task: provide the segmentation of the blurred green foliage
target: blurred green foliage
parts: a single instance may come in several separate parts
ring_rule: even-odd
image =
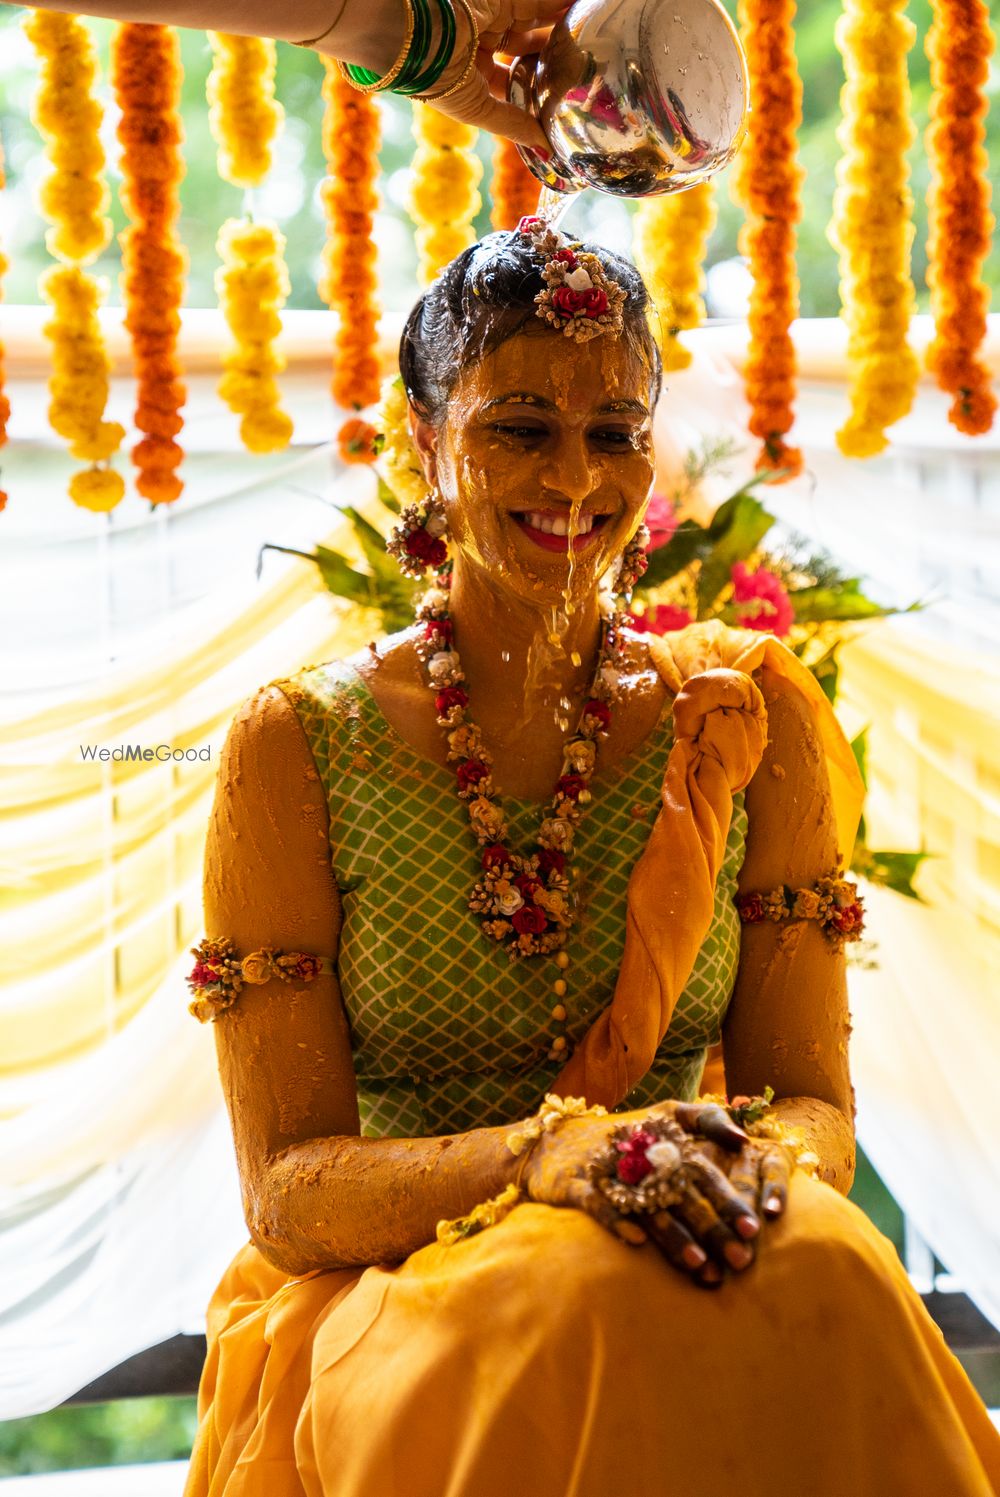
[[[35,1416],[0,1423],[0,1478],[60,1470],[188,1459],[197,1427],[195,1397],[141,1397],[93,1405],[69,1405]]]
[[[319,308],[316,284],[324,230],[318,191],[323,172],[320,131],[322,65],[314,53],[282,44],[278,46],[278,93],[288,115],[274,170],[262,189],[246,196],[218,178],[204,99],[211,56],[204,33],[182,30],[187,175],[182,187],[182,234],[190,256],[189,306],[214,306],[215,235],[222,220],[249,207],[256,215],[276,218],[287,237],[293,308]],[[839,307],[837,258],[826,238],[840,149],[835,136],[844,71],[833,38],[840,0],[813,0],[797,17],[797,54],[805,87],[801,154],[806,171],[803,218],[798,232],[802,315],[835,316]],[[0,7],[0,117],[10,185],[0,200],[0,239],[13,262],[4,287],[7,301],[37,302],[36,279],[47,263],[43,226],[34,208],[32,190],[45,170],[40,142],[28,116],[36,62],[21,32],[17,7]],[[397,313],[411,305],[416,289],[416,259],[405,204],[407,167],[412,153],[407,100],[383,98],[383,207],[377,221],[385,305]],[[919,32],[909,58],[916,140],[910,154],[917,229],[912,261],[921,310],[926,310],[925,269],[927,164],[922,142],[928,114],[929,76],[924,43],[930,21],[930,0],[912,0],[909,12]],[[591,233],[621,250],[628,248],[628,214],[623,204],[589,192],[573,209],[569,225],[577,234]],[[726,173],[717,180],[719,219],[709,247],[708,265],[735,258],[742,214],[730,199]],[[487,233],[490,140],[482,135],[478,148],[486,167],[477,233]],[[117,301],[117,247],[114,243],[95,268],[111,278],[110,302]],[[102,62],[105,94],[110,22],[91,22]],[[109,107],[104,131],[113,188],[117,184],[113,109]],[[1000,110],[993,108],[987,127],[994,160],[1000,149]],[[999,304],[1000,257],[994,257],[985,272]],[[125,223],[117,200],[111,210],[116,231]],[[995,63],[992,88],[999,87]],[[736,0],[724,0],[734,14]]]

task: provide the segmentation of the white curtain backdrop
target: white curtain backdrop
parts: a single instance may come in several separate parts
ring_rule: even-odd
[[[217,1079],[211,1030],[186,1015],[185,953],[135,1016],[94,1051],[44,1077],[17,1077],[0,1087],[0,1420],[43,1411],[132,1354],[180,1332],[203,1331],[205,1303],[224,1266],[246,1237],[229,1129]],[[285,564],[273,555],[258,583],[251,564],[260,540],[307,546],[331,528],[329,453],[309,448],[326,433],[325,393],[319,376],[292,372],[307,411],[301,449],[253,475],[212,412],[193,410],[192,502],[169,516],[161,594],[136,585],[135,569],[146,564],[138,521],[116,527],[102,564],[93,534],[49,483],[34,513],[22,509],[9,534],[6,605],[19,619],[27,644],[15,663],[3,715],[9,725],[43,705],[165,651],[251,606]],[[930,940],[936,912],[868,887],[878,970],[852,966],[853,1056],[862,1143],[906,1212],[985,1314],[1000,1326],[1000,1168],[997,1161],[1000,1018],[988,1011],[1000,968],[969,953],[982,950],[981,932],[954,927]],[[838,458],[831,437],[844,405],[840,374],[823,375],[820,348],[804,382],[799,426],[812,476],[763,496],[767,505],[869,575],[871,591],[902,603],[934,586],[946,601],[892,628],[982,650],[1000,637],[1000,456],[996,437],[972,446],[946,427],[943,400],[928,387],[890,457],[861,467]],[[660,453],[744,427],[739,381],[740,330],[726,328],[701,334],[694,368],[672,376],[658,417]],[[223,688],[235,704],[294,660],[325,659],[336,621],[304,571],[302,600],[277,639],[261,641]],[[64,632],[75,605],[66,589],[88,557],[114,591],[93,631]],[[33,467],[47,440],[41,420],[16,434],[6,479]],[[39,410],[40,390],[25,375],[14,408]],[[713,503],[734,485],[720,479],[702,498]],[[176,894],[183,906],[198,898],[196,879]],[[936,489],[934,473],[952,473],[951,488]],[[752,464],[745,455],[730,477],[741,478]],[[942,971],[941,947],[953,952],[954,965]]]

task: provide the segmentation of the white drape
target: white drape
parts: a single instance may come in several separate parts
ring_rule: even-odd
[[[223,1267],[246,1236],[227,1120],[215,1073],[211,1031],[186,1015],[185,954],[129,1022],[83,1058],[38,1077],[17,1076],[0,1088],[0,1419],[48,1409],[122,1359],[177,1332],[202,1329],[204,1304]],[[996,1090],[991,1086],[1000,1040],[988,1000],[998,972],[984,956],[980,928],[934,930],[935,912],[868,889],[879,969],[851,971],[856,1079],[862,1140],[888,1184],[936,1251],[986,1313],[1000,1324]],[[814,480],[766,493],[765,502],[791,523],[823,540],[904,601],[914,582],[900,556],[940,569],[944,551],[955,575],[978,576],[981,593],[952,592],[946,608],[899,626],[981,646],[1000,634],[993,584],[997,562],[997,439],[974,448],[949,434],[938,394],[926,389],[900,449],[889,460],[859,468],[836,457],[830,435],[844,398],[835,380],[812,379],[804,385],[800,424]],[[263,539],[306,545],[330,528],[328,456],[299,451],[250,477],[231,442],[195,403],[194,503],[170,516],[170,567],[175,587],[187,559],[198,582],[159,610],[137,597],[107,680],[157,649],[176,650],[186,630],[211,635],[211,621],[251,607],[278,571],[257,584],[249,561]],[[673,376],[658,419],[661,451],[744,426],[739,382],[724,354],[739,355],[739,330],[704,334],[694,368]],[[99,675],[99,651],[74,650],[45,628],[45,603],[24,586],[9,573],[28,647],[18,662],[8,720]],[[233,707],[265,679],[325,654],[335,621],[317,605],[315,578],[303,572],[301,607],[287,615],[280,640],[260,640],[216,689]],[[67,533],[84,534],[67,501],[46,491],[37,516],[23,515],[11,532],[40,564],[35,590],[47,586],[44,562],[59,555],[42,547],[41,524],[65,515]],[[972,468],[975,503],[926,493],[923,474],[935,461]],[[307,442],[325,431],[322,385],[300,384]],[[127,592],[137,552],[116,534],[109,577]],[[15,437],[8,479],[46,441],[39,424]],[[177,892],[181,908],[198,901],[197,878]],[[911,547],[907,523],[916,514],[928,528]],[[856,710],[890,711],[894,704],[857,701]],[[717,482],[702,502],[715,501],[732,485]],[[35,606],[40,638],[32,653],[31,608]],[[907,534],[907,545],[886,545],[886,532]]]

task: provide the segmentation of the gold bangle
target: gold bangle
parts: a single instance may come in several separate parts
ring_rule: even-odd
[[[415,95],[413,97],[424,103],[438,102],[450,97],[466,85],[475,69],[479,46],[479,30],[477,22],[468,0],[457,0],[468,20],[472,30],[472,47],[468,62],[457,82],[443,91],[435,93]]]
[[[402,71],[407,61],[415,30],[416,16],[412,0],[404,0],[407,13],[407,28],[401,50],[389,71],[371,84],[360,85],[352,78],[347,70],[347,64],[340,60],[337,61],[337,66],[345,81],[356,91],[363,94],[370,94],[387,90]]]

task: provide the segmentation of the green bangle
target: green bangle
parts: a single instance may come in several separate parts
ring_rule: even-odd
[[[457,30],[454,10],[449,0],[437,0],[439,8],[442,27],[442,32],[438,50],[425,72],[405,86],[397,86],[391,91],[405,95],[415,95],[426,91],[438,81],[450,62],[454,52]]]
[[[385,75],[378,75],[369,69],[356,64],[338,61],[338,67],[343,77],[359,91],[365,93],[372,93],[389,89],[410,65],[418,18],[413,0],[404,0],[407,16],[407,27],[401,50],[392,66]],[[426,0],[418,0],[423,6],[422,18],[424,25],[423,45],[426,52],[429,39],[426,35],[427,23]]]
[[[429,0],[413,0],[416,16],[416,27],[413,41],[405,64],[391,88],[391,92],[399,92],[409,85],[425,64],[433,30],[429,4]]]

